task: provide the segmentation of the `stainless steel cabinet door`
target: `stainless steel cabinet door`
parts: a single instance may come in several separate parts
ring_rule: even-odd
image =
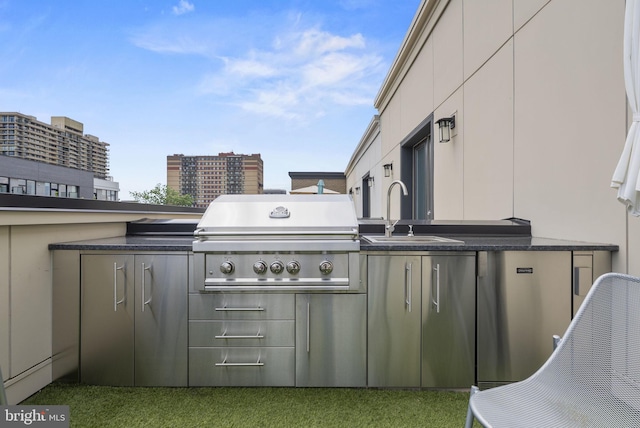
[[[375,387],[420,387],[420,353],[421,303],[421,256],[368,256],[368,385]]]
[[[83,383],[122,386],[133,385],[134,381],[134,263],[134,255],[82,255],[81,260],[81,320],[80,329],[81,333],[80,348],[80,378]]]
[[[135,260],[135,382],[135,386],[186,386],[188,373],[187,362],[188,345],[187,308],[188,263],[186,255],[136,255]]]
[[[315,387],[366,387],[366,294],[309,294],[296,296],[296,386]]]
[[[479,253],[479,262],[477,330],[478,334],[477,370],[478,384],[483,388],[526,379],[541,367],[553,351],[552,335],[556,334],[563,335],[571,320],[571,273],[572,255],[570,251],[508,251]]]
[[[422,276],[423,280],[422,299],[422,387],[467,388],[475,381],[475,255],[437,255],[422,257]]]

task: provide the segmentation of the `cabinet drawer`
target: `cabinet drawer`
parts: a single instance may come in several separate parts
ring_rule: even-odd
[[[280,319],[295,319],[295,294],[253,294],[233,293],[189,294],[189,320],[232,320],[236,319],[247,320]]]
[[[249,346],[253,347],[272,346],[295,346],[295,320],[246,321],[242,320],[225,321],[221,320],[209,321],[197,320],[189,322],[189,342],[191,346],[202,347],[244,347]]]
[[[295,386],[295,348],[271,348],[235,347],[233,348],[189,348],[189,386]]]

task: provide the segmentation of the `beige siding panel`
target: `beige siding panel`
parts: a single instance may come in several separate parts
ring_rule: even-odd
[[[382,171],[382,167],[380,161],[381,157],[380,148],[380,135],[376,134],[369,146],[365,149],[348,179],[347,186],[347,190],[352,189],[353,191],[352,196],[356,210],[356,215],[362,218],[363,210],[362,183],[362,178],[368,173],[374,176],[374,186],[380,186],[380,181],[382,181],[384,175]],[[380,216],[379,197],[380,191],[375,192],[371,192],[371,217]],[[360,189],[360,194],[355,193],[358,186]]]
[[[434,78],[433,45],[431,39],[428,39],[415,61],[412,65],[399,90],[401,97],[403,106],[402,125],[402,132],[406,135],[414,129],[428,116],[434,111],[434,88],[433,84]]]
[[[434,106],[438,106],[448,98],[455,91],[462,85],[463,79],[463,42],[462,19],[462,0],[451,0],[439,20],[433,32],[434,54]]]
[[[464,0],[463,20],[464,26],[464,76],[465,80],[470,76],[493,55],[497,52],[500,48],[513,34],[513,15],[512,0]]]
[[[51,357],[51,317],[52,289],[50,255],[47,247],[48,243],[43,237],[42,229],[28,226],[15,226],[11,228],[12,251],[11,274],[11,369],[10,376],[13,377]],[[51,226],[63,229],[67,226]]]
[[[514,24],[514,28],[516,32],[519,29],[549,2],[551,0],[528,0],[524,1],[518,0],[513,0]]]
[[[404,135],[401,128],[402,114],[402,102],[400,94],[396,93],[389,103],[384,111],[381,115],[380,124],[381,122],[380,128],[382,157],[386,155],[397,147]]]
[[[2,370],[2,374],[5,379],[9,377],[10,338],[9,334],[10,318],[10,290],[9,286],[10,278],[10,271],[9,267],[10,257],[10,249],[9,232],[10,228],[7,226],[5,227],[0,227],[0,366]]]
[[[514,194],[515,216],[531,219],[534,236],[574,239],[586,241],[624,243],[625,227],[620,214],[620,207],[609,184],[625,138],[625,100],[622,65],[622,26],[624,11],[624,2],[567,0],[551,2],[515,35],[515,165]],[[598,31],[604,23],[620,22],[620,26],[608,24],[605,30]]]
[[[11,290],[11,329],[10,333],[11,353],[11,377],[16,376],[52,356],[51,330],[52,314],[52,286],[51,253],[48,249],[48,243],[87,239],[98,237],[119,236],[123,235],[121,224],[104,224],[97,229],[95,225],[87,224],[15,226],[11,227],[11,274],[10,278]]]
[[[437,126],[434,130],[434,216],[435,220],[463,219],[464,214],[463,197],[464,141],[464,126],[456,127],[452,139],[447,143],[439,143]],[[462,113],[463,97],[463,92],[461,87],[434,113],[434,120],[448,116],[457,111],[456,120],[463,124],[466,116]]]
[[[461,124],[464,129],[464,219],[497,219],[513,217],[513,43],[509,42],[464,85],[464,120]]]

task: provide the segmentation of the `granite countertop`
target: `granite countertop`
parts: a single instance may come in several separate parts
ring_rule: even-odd
[[[433,235],[463,241],[464,245],[459,245],[432,243],[427,244],[413,243],[371,243],[361,238],[361,251],[516,251],[571,251],[575,250],[594,251],[598,250],[611,251],[618,251],[618,245],[533,237],[531,235],[531,225],[529,221],[515,218],[509,219],[472,221],[466,220],[399,220],[395,227],[394,236],[406,236],[410,225],[415,235]],[[384,236],[385,222],[380,219],[360,221],[360,231],[362,235]]]
[[[465,242],[461,245],[432,243],[428,244],[394,243],[371,243],[361,238],[361,251],[365,252],[382,251],[506,251],[594,251],[600,250],[607,251],[618,251],[619,247],[617,245],[553,239],[524,236],[471,236],[449,235],[437,235]]]
[[[593,251],[597,250],[612,251],[618,251],[618,245],[552,239],[513,235],[492,236],[437,235],[464,241],[463,245],[440,244],[436,243],[426,244],[396,243],[370,243],[364,239],[360,239],[361,251],[365,252],[374,251],[569,251],[576,250]],[[110,238],[50,244],[49,250],[90,250],[113,251],[191,251],[194,238],[189,236],[126,236]]]
[[[81,241],[68,242],[49,244],[49,250],[82,250],[123,251],[191,251],[194,238],[191,236],[125,236],[118,237]]]
[[[372,243],[364,239],[360,240],[361,252],[385,251],[558,251],[571,251],[575,250],[596,251],[618,251],[618,245],[531,237],[531,222],[522,219],[512,218],[511,219],[474,221],[466,220],[439,221],[429,220],[401,220],[396,223],[394,235],[398,237],[406,236],[411,227],[416,236],[425,235],[443,237],[463,241],[463,244],[440,243],[382,242]],[[194,239],[193,232],[197,226],[197,220],[143,220],[127,224],[127,236],[83,241],[56,243],[48,245],[50,250],[144,251],[191,251]],[[362,236],[384,236],[385,222],[381,219],[366,219],[359,221],[359,230]]]

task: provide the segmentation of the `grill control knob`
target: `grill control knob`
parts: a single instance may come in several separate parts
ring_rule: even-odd
[[[330,274],[333,270],[333,264],[329,261],[325,260],[320,263],[319,268],[320,272],[324,275],[326,275]]]
[[[268,268],[266,263],[264,261],[260,260],[260,261],[255,262],[253,266],[253,269],[256,274],[264,274],[266,273]]]
[[[274,274],[279,274],[283,272],[285,268],[284,264],[280,261],[278,260],[271,263],[270,268],[271,272]]]
[[[233,273],[234,269],[234,264],[230,261],[224,261],[220,266],[220,271],[224,274],[229,274]]]
[[[294,275],[299,273],[301,268],[299,263],[298,262],[294,260],[289,262],[286,267],[288,273]]]

